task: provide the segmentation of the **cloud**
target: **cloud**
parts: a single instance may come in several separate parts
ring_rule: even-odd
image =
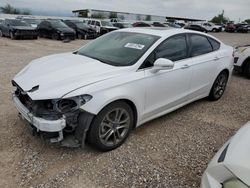
[[[92,9],[101,9],[108,10],[129,12],[136,13],[151,14],[165,16],[190,17],[193,18],[205,19],[209,20],[214,16],[222,12],[222,10],[225,10],[225,15],[231,19],[237,21],[238,21],[240,17],[242,21],[250,17],[249,9],[250,5],[250,0],[183,0],[124,0],[120,1],[116,0],[49,0],[1,0],[0,6],[4,5],[5,3],[9,3],[14,6],[20,8],[28,8],[35,12],[49,12],[55,14],[53,15],[60,14],[58,15],[65,14],[70,15],[72,10],[89,8]]]

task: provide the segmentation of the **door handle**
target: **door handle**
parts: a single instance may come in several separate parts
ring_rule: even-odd
[[[215,57],[214,60],[214,61],[218,61],[220,58],[219,57]]]
[[[186,64],[182,66],[181,69],[186,69],[190,67],[188,64]]]

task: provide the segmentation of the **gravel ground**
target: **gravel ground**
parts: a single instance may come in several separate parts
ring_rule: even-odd
[[[39,138],[31,135],[26,123],[19,119],[11,100],[12,87],[10,81],[17,72],[33,59],[50,54],[71,51],[78,48],[86,42],[78,40],[68,43],[41,39],[34,41],[30,40],[14,41],[1,37],[0,42],[0,164],[1,168],[0,175],[0,187],[36,187],[40,188],[49,187],[115,187],[168,187],[172,188],[187,187],[199,187],[201,176],[211,158],[227,139],[250,119],[249,111],[250,107],[250,81],[238,74],[233,76],[222,99],[216,102],[211,102],[204,99],[186,106],[174,112],[147,123],[132,132],[126,143],[114,151],[103,153],[98,152],[87,146],[84,150],[55,147],[47,144]],[[217,33],[216,36],[226,43],[235,46],[250,43],[250,34],[239,34]]]

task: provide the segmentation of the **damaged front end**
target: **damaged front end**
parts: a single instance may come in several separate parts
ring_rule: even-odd
[[[12,97],[16,107],[21,117],[29,122],[32,128],[34,133],[41,134],[44,138],[52,143],[59,143],[64,146],[71,147],[75,147],[84,146],[84,143],[87,131],[94,116],[93,115],[81,110],[80,107],[93,98],[89,95],[75,96],[77,97],[68,98],[41,100],[33,100],[29,97],[28,92],[34,92],[32,91],[23,91],[13,80],[12,83],[16,88],[15,92],[14,92]],[[87,117],[88,121],[84,121],[84,125],[80,124],[79,120],[83,114]]]

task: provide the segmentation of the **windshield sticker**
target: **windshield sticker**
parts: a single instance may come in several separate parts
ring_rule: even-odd
[[[145,45],[132,43],[128,43],[123,47],[130,48],[141,50],[145,47]]]

